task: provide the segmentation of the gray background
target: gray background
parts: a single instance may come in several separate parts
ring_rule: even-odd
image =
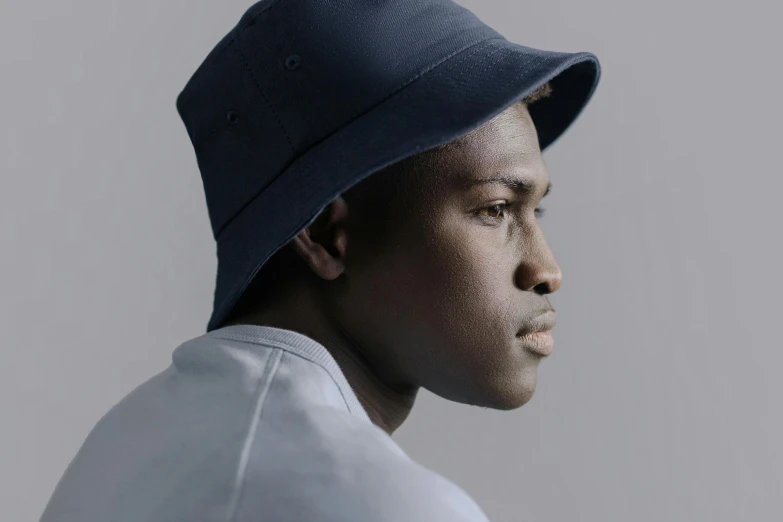
[[[424,391],[410,419],[394,437],[411,456],[457,482],[477,500],[494,522],[631,521],[783,521],[783,422],[781,416],[783,345],[780,339],[781,243],[780,8],[776,2],[577,0],[518,1],[462,2],[513,42],[555,50],[596,52],[605,71],[595,99],[572,129],[545,155],[554,187],[542,225],[564,273],[563,287],[551,299],[558,312],[555,352],[540,365],[538,387],[532,402],[514,412],[497,412],[447,402]],[[60,476],[95,422],[132,388],[169,364],[173,348],[203,333],[210,311],[216,262],[200,178],[191,145],[175,110],[175,98],[195,68],[250,4],[249,0],[4,1],[0,5],[0,217],[0,409],[0,519],[9,521],[36,521]]]

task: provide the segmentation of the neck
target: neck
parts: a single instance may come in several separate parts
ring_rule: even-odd
[[[307,294],[290,292],[285,299],[279,300],[276,305],[231,320],[223,325],[250,324],[288,329],[310,337],[325,347],[334,358],[372,422],[390,435],[400,427],[412,410],[419,387],[401,387],[391,385],[383,380],[366,355],[367,351],[351,340],[350,336],[336,323],[328,318]]]

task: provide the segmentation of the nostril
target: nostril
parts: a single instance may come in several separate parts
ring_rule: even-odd
[[[226,116],[229,123],[233,125],[237,123],[239,119],[239,118],[238,114],[234,111],[228,111]]]

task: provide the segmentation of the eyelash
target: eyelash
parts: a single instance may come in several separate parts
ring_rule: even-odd
[[[497,207],[504,211],[514,205],[507,203],[503,204],[499,203],[480,209],[482,211],[491,209],[495,209]],[[535,215],[540,218],[544,216],[547,208],[541,207],[535,209]],[[501,219],[499,218],[491,218],[494,219]]]

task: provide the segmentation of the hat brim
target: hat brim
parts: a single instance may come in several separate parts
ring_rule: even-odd
[[[552,87],[552,95],[535,102],[529,109],[538,132],[541,150],[547,148],[571,125],[591,98],[600,78],[600,64],[592,53],[559,53],[526,47],[501,38],[490,38],[468,48],[427,70],[297,158],[226,227],[217,239],[218,266],[212,315],[207,326],[208,332],[219,327],[260,268],[280,248],[311,223],[332,200],[366,177],[395,162],[453,140],[485,123],[548,81]]]

